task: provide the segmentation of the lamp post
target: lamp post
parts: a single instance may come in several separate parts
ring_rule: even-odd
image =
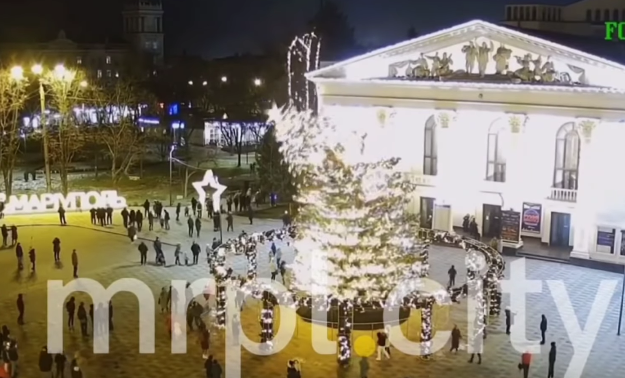
[[[169,159],[169,206],[173,206],[172,183],[173,173],[173,153],[175,149],[175,145],[173,143],[170,148]]]

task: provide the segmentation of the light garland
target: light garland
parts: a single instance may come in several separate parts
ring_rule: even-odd
[[[269,291],[264,291],[262,294],[262,301],[263,307],[261,311],[260,317],[261,335],[261,343],[265,349],[269,350],[273,349],[274,329],[274,312],[275,300],[272,295]]]
[[[311,109],[316,110],[316,102],[317,100],[314,86],[311,87],[309,81],[304,75],[319,68],[319,60],[321,41],[319,37],[314,33],[309,33],[300,37],[296,36],[291,43],[288,49],[287,56],[288,89],[289,101],[289,105],[294,107],[299,110],[306,110]],[[292,60],[295,59],[297,64]],[[296,88],[298,86],[302,87]]]
[[[232,273],[232,269],[225,269],[225,249],[219,248],[216,255],[215,262],[214,274],[216,282],[216,323],[218,327],[222,329],[226,327],[226,314],[227,300],[226,296],[228,279]]]
[[[338,345],[339,349],[338,356],[338,361],[341,366],[348,366],[351,358],[351,344],[352,322],[354,307],[350,301],[344,301],[339,305],[338,332]]]
[[[258,268],[257,260],[257,256],[256,243],[252,242],[248,242],[250,243],[246,243],[246,248],[247,270],[247,281],[255,281],[257,274],[257,266]]]
[[[425,300],[424,299],[421,309],[421,357],[424,359],[428,359],[431,357],[432,337],[433,332],[432,317],[433,305],[435,301],[431,297]]]

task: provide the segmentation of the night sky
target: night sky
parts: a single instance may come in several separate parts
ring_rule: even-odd
[[[318,6],[320,0],[163,0],[165,12],[166,51],[175,54],[185,51],[190,54],[198,54],[208,58],[248,52],[256,53],[273,44],[290,40],[293,35],[306,31],[306,25]],[[368,47],[378,47],[404,39],[408,28],[413,25],[422,34],[476,18],[497,22],[503,18],[505,5],[515,0],[450,0],[444,1],[392,0],[334,0],[340,4],[355,29],[359,43]],[[121,0],[2,0],[0,15],[0,37],[4,43],[10,40],[48,39],[55,36],[60,28],[64,29],[70,39],[77,35],[99,39],[106,35],[119,35],[121,24]],[[563,4],[572,2],[564,0],[545,0],[540,3]]]

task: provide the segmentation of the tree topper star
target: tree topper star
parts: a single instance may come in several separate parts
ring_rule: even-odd
[[[223,185],[218,182],[218,178],[214,175],[212,170],[207,170],[205,173],[202,181],[192,183],[199,197],[198,202],[204,206],[206,199],[206,192],[203,187],[209,186],[215,190],[212,196],[213,206],[214,211],[220,211],[221,205],[221,194],[225,191],[227,187]]]

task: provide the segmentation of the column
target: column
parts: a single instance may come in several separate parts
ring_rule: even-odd
[[[593,172],[594,146],[592,142],[592,131],[598,126],[599,121],[595,119],[578,119],[576,122],[576,127],[581,136],[580,158],[578,178],[577,203],[572,219],[572,223],[574,234],[574,248],[571,254],[572,257],[590,259],[590,251],[594,250],[593,243],[595,243],[596,223],[596,210],[593,205],[593,187],[594,183]]]
[[[528,118],[526,114],[508,114],[507,120],[510,128],[509,133],[508,149],[506,159],[506,182],[505,205],[508,208],[513,208],[517,211],[522,211],[518,207],[523,201],[522,195],[523,188],[527,186],[524,182],[525,178],[524,150],[523,146],[524,142],[525,125],[526,125]]]
[[[456,112],[453,110],[438,110],[435,114],[437,146],[438,172],[436,180],[437,182],[438,191],[441,195],[440,201],[449,201],[454,189],[457,184],[457,177],[455,165],[458,151],[454,151],[454,137],[456,118]]]

